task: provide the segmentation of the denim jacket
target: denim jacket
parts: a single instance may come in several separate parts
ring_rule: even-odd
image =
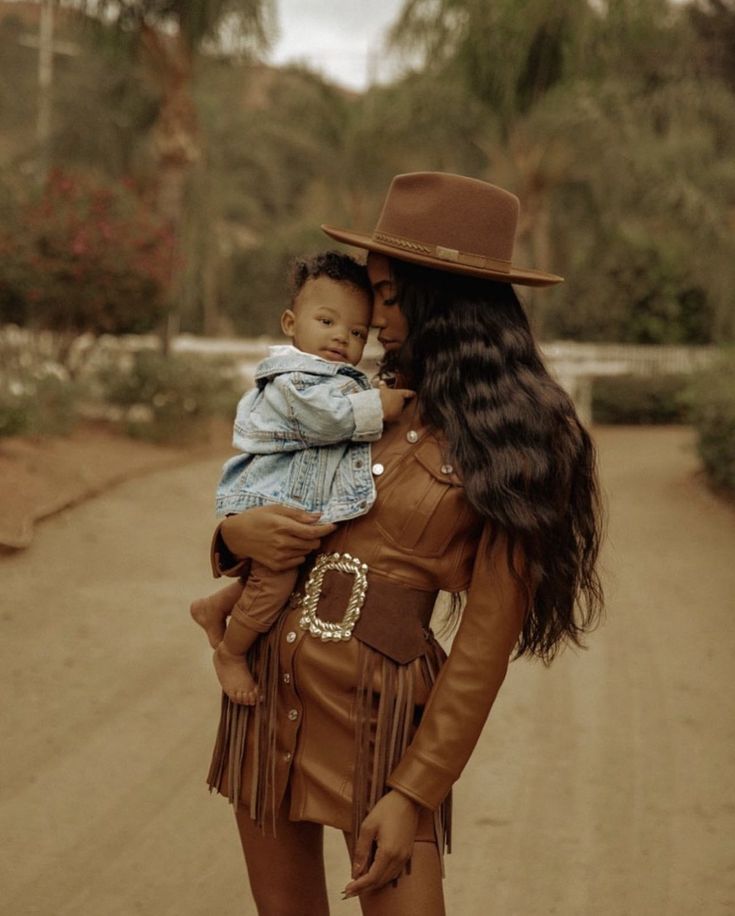
[[[276,503],[320,513],[324,521],[340,521],[360,515],[367,511],[375,500],[375,488],[371,468],[369,443],[380,438],[383,426],[382,408],[378,391],[370,386],[366,375],[349,364],[329,361],[302,352],[291,346],[272,347],[270,355],[258,365],[255,375],[256,387],[245,394],[238,405],[232,444],[242,452],[225,462],[217,491],[216,508],[219,516],[270,503]]]

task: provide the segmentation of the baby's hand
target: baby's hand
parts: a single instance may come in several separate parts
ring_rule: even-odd
[[[400,416],[407,401],[412,400],[415,396],[415,392],[408,389],[393,389],[386,387],[379,387],[379,393],[383,410],[383,419],[387,422],[397,420]]]

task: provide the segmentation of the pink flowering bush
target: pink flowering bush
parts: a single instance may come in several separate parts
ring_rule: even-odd
[[[167,291],[176,268],[173,234],[127,182],[110,183],[87,175],[56,170],[51,173],[40,196],[16,205],[0,231],[0,322],[10,322],[72,334],[87,331],[98,333],[144,332],[153,329],[165,313]]]

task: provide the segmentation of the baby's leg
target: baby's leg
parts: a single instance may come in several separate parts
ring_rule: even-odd
[[[266,632],[276,620],[293,590],[299,569],[275,572],[253,561],[247,582],[238,601],[232,609],[230,621],[223,639],[215,649],[214,664],[217,675],[224,691],[233,702],[252,705],[257,701],[257,688],[244,656],[261,633]]]
[[[237,579],[213,594],[193,601],[190,607],[191,617],[205,630],[211,647],[216,648],[225,636],[226,620],[243,591],[243,584]]]

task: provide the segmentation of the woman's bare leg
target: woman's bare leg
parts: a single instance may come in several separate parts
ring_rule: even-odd
[[[329,916],[329,911],[323,855],[323,826],[309,822],[293,822],[282,816],[277,817],[276,830],[277,836],[264,835],[245,810],[235,812],[253,896],[260,916]],[[288,809],[285,801],[280,808]]]
[[[441,861],[436,843],[431,841],[418,841],[414,843],[410,874],[403,873],[395,886],[390,883],[376,891],[364,893],[359,898],[363,916],[434,916],[445,916]]]

